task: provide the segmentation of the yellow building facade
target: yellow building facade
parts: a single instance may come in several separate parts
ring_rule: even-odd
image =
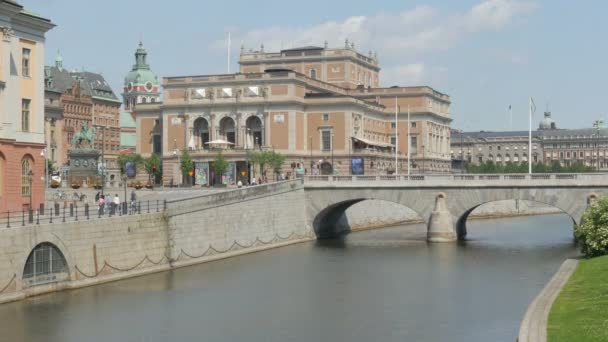
[[[0,5],[0,118],[1,123],[0,132],[0,211],[21,211],[30,208],[38,208],[39,204],[44,203],[45,159],[44,90],[44,79],[45,33],[55,26],[49,20],[33,14],[14,1],[2,1]]]

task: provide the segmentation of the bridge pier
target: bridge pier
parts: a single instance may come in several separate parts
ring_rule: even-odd
[[[432,212],[429,221],[427,231],[427,242],[452,242],[457,240],[456,233],[455,233],[452,215],[447,207],[446,200],[446,196],[444,193],[440,193],[436,196],[434,209]]]

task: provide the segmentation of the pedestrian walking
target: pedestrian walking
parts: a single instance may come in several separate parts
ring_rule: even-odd
[[[104,211],[105,201],[105,197],[104,195],[100,195],[98,199],[98,207],[99,215],[102,215]]]

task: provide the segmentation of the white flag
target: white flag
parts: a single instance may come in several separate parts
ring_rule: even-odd
[[[536,110],[536,107],[534,101],[532,97],[530,97],[530,107],[531,105],[530,112],[532,117],[533,117]]]

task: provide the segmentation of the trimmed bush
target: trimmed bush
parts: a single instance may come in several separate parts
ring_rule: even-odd
[[[581,248],[581,252],[587,257],[594,257],[608,254],[608,198],[603,198],[598,200],[586,210],[581,221],[581,224],[576,226],[575,231],[576,238]]]

